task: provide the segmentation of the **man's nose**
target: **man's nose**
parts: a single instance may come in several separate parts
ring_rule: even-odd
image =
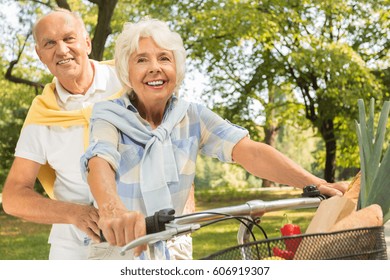
[[[62,41],[57,42],[56,51],[58,55],[63,55],[68,53],[69,51],[69,49],[66,43]]]

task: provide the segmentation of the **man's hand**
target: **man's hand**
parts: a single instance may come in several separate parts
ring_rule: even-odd
[[[78,228],[84,232],[95,242],[100,242],[100,231],[98,225],[99,215],[98,211],[94,206],[86,205],[79,205],[77,212],[73,215],[75,220],[71,223],[73,224]]]
[[[145,217],[141,213],[133,211],[129,211],[126,209],[121,209],[108,207],[104,207],[98,211],[100,216],[98,223],[99,227],[102,231],[105,238],[110,245],[117,246],[123,246],[132,241],[146,234]],[[143,250],[146,250],[147,245],[145,244],[134,249],[134,256],[139,256]]]

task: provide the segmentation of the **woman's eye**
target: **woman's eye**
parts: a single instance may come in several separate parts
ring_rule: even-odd
[[[160,58],[160,60],[165,61],[170,61],[171,60],[170,57],[166,56],[164,56]]]
[[[146,62],[146,58],[142,57],[141,57],[137,59],[137,63],[141,63]]]

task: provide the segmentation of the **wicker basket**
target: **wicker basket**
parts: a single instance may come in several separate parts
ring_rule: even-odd
[[[283,259],[306,260],[337,260],[341,259],[350,260],[387,260],[386,245],[384,231],[384,226],[380,227],[373,227],[318,234],[305,234],[288,237],[275,238],[263,240],[236,246],[217,252],[202,259],[225,260],[247,260],[278,259],[274,257],[282,257]]]

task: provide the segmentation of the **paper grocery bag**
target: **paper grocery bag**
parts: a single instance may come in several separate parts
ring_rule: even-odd
[[[321,202],[315,214],[306,231],[306,234],[313,233],[322,233],[329,232],[332,226],[339,221],[351,213],[356,209],[356,203],[348,197],[341,197],[335,196]]]

